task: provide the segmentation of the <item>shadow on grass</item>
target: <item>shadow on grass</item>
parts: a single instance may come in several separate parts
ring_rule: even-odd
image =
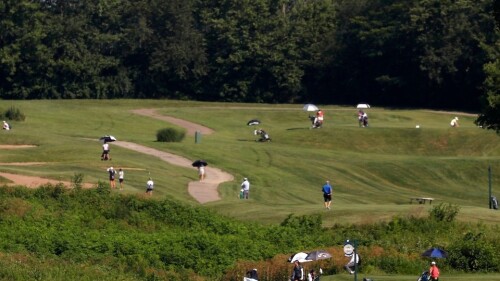
[[[307,127],[300,127],[298,128],[289,128],[285,130],[308,130],[311,128]]]

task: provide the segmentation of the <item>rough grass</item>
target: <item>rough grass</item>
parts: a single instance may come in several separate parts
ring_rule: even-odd
[[[0,166],[1,171],[69,180],[75,173],[83,173],[85,182],[107,181],[106,168],[111,165],[125,170],[125,193],[142,193],[149,174],[155,179],[155,197],[168,196],[192,204],[197,204],[187,193],[187,183],[197,178],[196,170],[174,166],[155,158],[111,145],[112,162],[100,162],[101,145],[97,140],[100,136],[110,134],[122,140],[138,143],[158,149],[182,155],[190,159],[206,159],[211,165],[232,173],[237,179],[233,182],[223,184],[219,189],[223,200],[205,205],[222,213],[241,219],[259,221],[265,223],[280,223],[290,212],[299,215],[321,213],[326,227],[335,223],[367,223],[399,216],[408,216],[416,213],[426,215],[430,205],[409,205],[409,198],[417,196],[436,197],[435,203],[450,202],[461,206],[460,220],[500,223],[500,213],[488,210],[488,181],[487,168],[491,165],[494,194],[500,179],[500,138],[493,133],[478,128],[473,124],[474,116],[459,115],[461,128],[449,128],[449,121],[457,114],[419,110],[392,110],[375,108],[369,109],[370,128],[358,128],[356,109],[348,107],[322,106],[325,113],[325,126],[321,129],[311,130],[307,112],[302,111],[302,105],[253,105],[145,100],[78,101],[16,101],[10,102],[27,116],[25,121],[13,124],[14,130],[0,134],[0,144],[36,144],[36,148],[0,151],[0,162],[50,162],[46,165],[30,166]],[[187,136],[181,143],[161,143],[154,140],[157,130],[166,127],[165,122],[132,114],[129,110],[139,108],[158,108],[160,113],[202,124],[215,130],[215,134],[203,136],[201,143],[195,144],[193,136]],[[328,178],[334,185],[333,209],[327,212],[322,207],[321,185]],[[256,143],[253,130],[259,128],[246,126],[247,121],[256,118],[262,121],[261,127],[270,133],[273,141],[269,143]],[[252,183],[250,200],[244,202],[238,199],[240,179],[247,176]]]

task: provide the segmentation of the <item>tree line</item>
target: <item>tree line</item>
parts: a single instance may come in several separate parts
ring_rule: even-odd
[[[2,0],[0,4],[0,99],[159,98],[186,99],[208,101],[259,102],[273,103],[308,102],[335,104],[353,104],[364,102],[384,106],[442,108],[477,110],[487,105],[486,88],[496,93],[498,88],[493,82],[496,73],[499,31],[495,24],[495,0],[251,0],[133,0]]]

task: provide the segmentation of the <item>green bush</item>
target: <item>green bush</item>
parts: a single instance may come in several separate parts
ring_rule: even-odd
[[[488,238],[485,234],[481,232],[476,234],[472,232],[467,232],[462,239],[455,240],[449,248],[448,254],[449,252],[448,263],[454,268],[458,268],[468,272],[498,272],[500,269],[500,257],[498,243],[495,239]]]
[[[20,121],[24,121],[26,117],[25,116],[19,109],[12,106],[7,110],[3,114],[5,118],[9,120]]]
[[[84,180],[84,174],[80,173],[76,173],[71,177],[71,181],[74,188],[82,188],[83,178]]]
[[[173,128],[167,128],[159,130],[158,131],[156,137],[157,137],[157,141],[162,142],[179,142],[183,140],[185,136],[185,131],[177,130]]]
[[[442,203],[437,206],[433,207],[430,211],[430,217],[436,220],[437,221],[442,221],[451,222],[455,219],[459,212],[459,206],[450,204],[449,204]]]

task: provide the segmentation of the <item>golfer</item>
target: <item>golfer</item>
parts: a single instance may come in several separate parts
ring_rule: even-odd
[[[146,194],[151,196],[153,193],[154,186],[154,182],[153,182],[152,178],[149,178],[149,179],[146,184],[147,186]]]
[[[330,208],[332,197],[332,188],[329,181],[327,180],[323,186],[322,189],[324,201],[324,204],[325,208],[329,210]]]
[[[101,160],[111,160],[109,145],[105,140],[103,146],[102,144],[103,151],[101,156]]]
[[[203,165],[202,165],[198,166],[199,181],[201,182],[202,181],[205,179],[205,166]]]
[[[247,178],[244,178],[242,183],[241,185],[243,192],[243,198],[245,199],[249,199],[249,194],[250,184]]]
[[[120,190],[123,190],[124,174],[124,170],[123,172],[122,168],[120,168],[118,173],[119,177]]]
[[[107,171],[109,174],[110,187],[113,189],[115,189],[116,188],[115,179],[116,172],[113,167],[111,167],[107,169]]]
[[[438,281],[439,279],[440,272],[438,266],[437,268],[436,262],[432,261],[431,264],[429,271],[430,276],[430,280],[433,281]]]

